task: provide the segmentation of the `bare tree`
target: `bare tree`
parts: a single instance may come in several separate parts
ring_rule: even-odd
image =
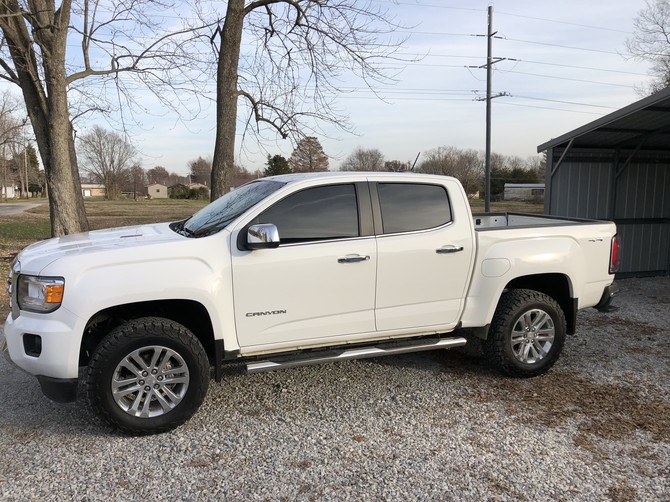
[[[116,96],[118,106],[132,99],[132,94],[124,84],[123,75],[136,75],[139,81],[150,86],[166,106],[181,103],[188,88],[182,85],[192,77],[185,69],[191,67],[194,58],[184,39],[191,30],[187,27],[167,33],[151,21],[159,10],[163,15],[170,10],[169,0],[158,2],[147,0],[118,0],[101,5],[95,0],[62,0],[57,7],[53,0],[5,0],[0,3],[0,27],[3,37],[0,47],[0,78],[20,86],[39,150],[47,181],[53,236],[86,230],[88,225],[82,196],[75,148],[70,95],[77,96],[77,114],[92,110],[107,111],[112,105],[107,96]],[[91,79],[97,79],[98,87],[90,87],[82,84]],[[175,93],[160,92],[171,88]],[[113,86],[114,92],[109,92],[108,86]]]
[[[16,145],[20,143],[25,125],[25,121],[17,118],[20,108],[18,101],[9,94],[6,90],[0,97],[0,182],[2,185],[2,196],[6,201],[9,184],[13,187],[15,182],[14,176],[10,166],[11,160],[7,157],[10,152],[14,153]]]
[[[12,156],[10,167],[14,174],[14,178],[18,181],[20,188],[20,198],[29,198],[32,192],[36,192],[41,190],[40,181],[39,165],[35,151],[24,135],[25,127],[24,127],[20,136],[17,137],[15,141],[10,144],[10,149]]]
[[[238,99],[242,98],[247,113],[245,133],[260,134],[269,131],[283,138],[290,138],[296,143],[308,133],[315,131],[315,123],[325,122],[349,129],[345,116],[333,105],[334,96],[339,92],[338,83],[345,72],[355,74],[366,83],[388,81],[388,69],[382,64],[393,56],[403,40],[391,34],[397,28],[384,10],[359,0],[228,0],[225,20],[211,39],[218,44],[217,89],[217,126],[212,175],[212,199],[223,195],[230,187],[234,169]],[[241,43],[244,30],[257,47],[241,57]]]
[[[209,184],[211,179],[212,165],[211,157],[207,159],[200,156],[199,157],[188,162],[189,171],[191,180],[191,183],[197,183],[205,185]]]
[[[464,150],[453,147],[442,146],[426,152],[426,159],[421,163],[420,170],[425,173],[453,176],[459,180],[468,194],[474,193],[481,188],[483,177],[483,161],[477,151],[472,149]]]
[[[162,184],[167,185],[170,177],[170,173],[162,166],[156,166],[147,171],[147,180],[148,184]]]
[[[365,149],[361,147],[358,147],[341,163],[340,168],[341,171],[381,171],[385,170],[384,165],[385,162],[383,153],[377,149]]]
[[[137,200],[138,192],[142,193],[146,184],[146,173],[139,163],[136,163],[130,168],[129,173],[124,191],[131,192],[133,193],[133,199]]]
[[[107,199],[115,200],[120,197],[122,187],[130,175],[130,169],[135,162],[137,151],[123,136],[96,126],[91,132],[81,137],[78,142],[78,148],[82,156],[85,171],[96,181],[105,185]]]
[[[289,166],[293,172],[303,172],[328,171],[328,158],[317,138],[310,136],[299,141],[289,159]]]
[[[410,171],[412,166],[411,162],[405,162],[398,160],[392,160],[384,162],[384,170],[392,172],[403,172]]]
[[[640,10],[634,21],[634,32],[632,37],[628,39],[626,43],[629,54],[636,60],[647,61],[651,63],[650,72],[654,80],[647,86],[641,89],[641,94],[651,94],[664,88],[670,86],[670,0],[646,0],[644,9]]]

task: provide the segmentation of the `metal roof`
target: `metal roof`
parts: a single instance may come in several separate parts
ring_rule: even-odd
[[[538,153],[554,147],[565,146],[572,140],[572,147],[587,148],[613,149],[618,148],[636,148],[641,146],[646,150],[670,150],[670,88],[666,88],[654,94],[563,135],[538,146]]]

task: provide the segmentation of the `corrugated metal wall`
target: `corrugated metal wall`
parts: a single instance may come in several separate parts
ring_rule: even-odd
[[[548,159],[545,204],[545,212],[552,215],[612,220],[616,222],[623,246],[621,274],[640,275],[670,273],[670,153],[648,152],[636,152],[628,162],[633,152],[604,150],[600,151],[572,149],[556,168],[564,149],[548,150]]]

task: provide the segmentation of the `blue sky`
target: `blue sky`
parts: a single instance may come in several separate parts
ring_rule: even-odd
[[[634,16],[644,7],[644,0],[533,0],[500,0],[493,3],[494,28],[498,35],[493,44],[493,57],[508,58],[494,65],[493,92],[508,94],[493,101],[492,149],[496,152],[524,157],[536,155],[536,146],[639,99],[634,87],[648,81],[646,64],[625,59],[625,41],[632,33]],[[396,84],[376,87],[381,100],[368,90],[353,90],[361,86],[352,78],[342,82],[348,92],[337,99],[337,106],[348,114],[356,135],[327,127],[319,138],[334,170],[355,147],[376,148],[383,152],[387,160],[413,161],[418,154],[440,146],[450,146],[483,150],[485,146],[485,102],[475,100],[485,95],[487,73],[482,69],[465,67],[485,65],[486,37],[478,36],[486,33],[488,1],[479,0],[372,0],[372,4],[385,7],[403,25],[413,27],[405,32],[409,39],[399,52],[410,57],[424,55],[418,62],[406,64],[397,76]],[[186,174],[188,160],[214,154],[215,104],[208,105],[197,119],[184,123],[161,106],[154,97],[148,95],[140,100],[149,113],[142,113],[141,125],[128,128],[129,137],[141,153],[141,163],[145,170],[160,164],[170,171]],[[268,153],[289,156],[294,146],[288,140],[272,139],[261,145],[247,142],[239,157],[240,164],[252,171],[263,168]],[[77,124],[79,135],[95,123],[111,127],[100,118]],[[214,82],[205,89],[213,98]]]

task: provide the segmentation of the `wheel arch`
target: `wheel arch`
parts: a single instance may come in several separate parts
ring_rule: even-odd
[[[566,321],[566,334],[574,334],[576,329],[576,322],[578,299],[572,297],[572,285],[568,276],[560,273],[548,273],[546,274],[537,274],[518,277],[512,280],[505,286],[504,291],[515,289],[531,289],[545,294],[553,298],[559,305],[564,313]]]
[[[196,336],[205,350],[210,361],[216,368],[220,368],[223,340],[215,340],[212,321],[208,311],[201,303],[191,300],[158,300],[125,304],[111,307],[101,310],[90,317],[86,324],[81,342],[79,364],[83,366],[87,365],[91,355],[106,334],[119,325],[130,320],[142,317],[161,317],[181,324]]]

